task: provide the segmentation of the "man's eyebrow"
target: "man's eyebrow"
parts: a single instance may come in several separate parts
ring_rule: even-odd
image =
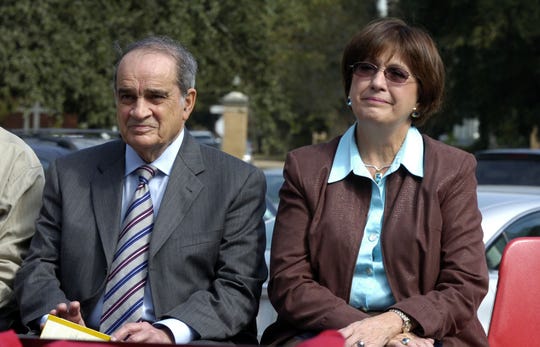
[[[162,89],[151,88],[149,89],[144,90],[144,94],[147,95],[155,95],[159,96],[168,97],[170,94],[170,92],[166,90]],[[118,94],[123,94],[136,93],[136,91],[134,88],[126,87],[122,87],[118,88]]]
[[[157,89],[149,88],[151,89],[146,89],[144,92],[145,95],[156,95],[166,97],[170,95],[169,91],[161,89]]]
[[[119,88],[118,88],[117,92],[120,93],[124,94],[125,93],[130,93],[134,91],[134,89],[132,88],[125,87],[121,87]]]

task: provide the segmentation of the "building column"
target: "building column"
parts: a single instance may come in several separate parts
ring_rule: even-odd
[[[233,91],[224,96],[222,100],[223,110],[222,118],[223,122],[223,134],[221,147],[223,151],[236,157],[242,159],[246,151],[247,141],[248,119],[248,97],[242,93]]]

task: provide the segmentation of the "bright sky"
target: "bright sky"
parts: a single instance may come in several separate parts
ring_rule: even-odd
[[[386,17],[387,15],[387,0],[378,0],[377,5],[377,7],[379,11],[381,17]]]

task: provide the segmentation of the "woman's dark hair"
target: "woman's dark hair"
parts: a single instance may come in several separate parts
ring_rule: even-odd
[[[351,65],[359,61],[374,61],[383,54],[397,55],[407,65],[418,82],[418,106],[417,111],[421,116],[413,119],[413,124],[421,125],[439,109],[442,103],[444,91],[444,83],[445,75],[444,66],[435,43],[427,32],[419,28],[410,26],[400,19],[392,18],[384,18],[373,21],[353,37],[344,49],[341,68],[342,78],[346,97],[348,97],[352,81],[352,74]]]

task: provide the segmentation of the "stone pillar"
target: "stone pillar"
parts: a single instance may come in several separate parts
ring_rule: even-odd
[[[534,125],[530,134],[530,148],[536,149],[540,148],[540,142],[539,129],[537,125]]]
[[[222,116],[223,122],[223,135],[221,147],[223,151],[236,157],[242,159],[246,151],[248,122],[248,97],[242,93],[233,91],[229,93],[222,98],[223,112]]]

